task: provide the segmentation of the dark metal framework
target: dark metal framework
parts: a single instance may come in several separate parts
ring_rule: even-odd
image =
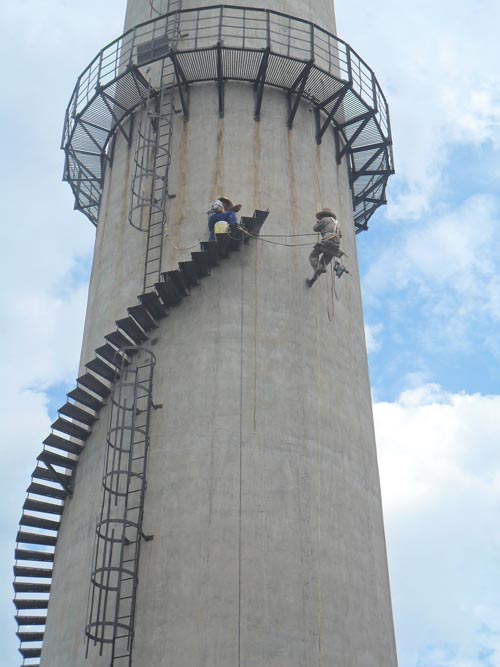
[[[64,177],[70,184],[75,195],[75,207],[83,212],[97,226],[105,166],[112,161],[114,137],[120,131],[129,142],[131,135],[131,119],[136,108],[147,100],[148,86],[142,72],[152,63],[168,59],[175,68],[174,86],[180,96],[184,117],[188,118],[188,87],[193,84],[212,81],[218,85],[219,115],[224,115],[224,88],[227,81],[247,81],[256,87],[254,118],[260,118],[264,101],[265,85],[285,90],[288,97],[288,124],[291,128],[300,102],[304,100],[315,109],[317,128],[316,139],[319,144],[330,127],[335,135],[337,162],[346,157],[352,191],[356,232],[366,230],[370,218],[378,207],[386,203],[386,187],[389,176],[394,173],[390,122],[387,102],[373,72],[347,43],[313,23],[275,11],[227,5],[208,6],[179,12],[179,38],[174,50],[166,37],[171,13],[137,25],[101,51],[79,78],[67,110],[62,145],[66,155]]]
[[[132,654],[139,560],[142,540],[151,538],[143,533],[144,498],[146,493],[151,411],[153,407],[153,378],[155,363],[155,356],[145,348],[122,348],[116,355],[120,360],[119,377],[111,393],[104,469],[101,513],[97,521],[87,629],[87,654],[91,643],[98,646],[101,656],[106,646],[110,647],[111,665],[128,666],[132,664]],[[132,365],[127,361],[129,353],[135,354]]]
[[[53,423],[51,432],[43,442],[43,449],[38,456],[22,511],[16,541],[13,587],[21,655],[25,666],[37,667],[42,651],[52,579],[52,568],[66,499],[72,496],[79,461],[91,432],[120,374],[128,371],[124,362],[133,359],[169,312],[169,308],[179,306],[211,271],[234,251],[239,251],[251,238],[234,231],[230,238],[228,234],[219,235],[216,242],[202,242],[200,251],[191,252],[191,259],[180,262],[178,268],[164,273],[152,291],[139,295],[139,303],[128,308],[128,315],[116,322],[116,329],[104,337],[106,343],[95,349],[95,355],[78,378],[76,387],[67,393],[67,402],[59,408],[57,418]],[[251,236],[258,235],[270,212],[257,210],[252,217],[243,217],[241,221]]]

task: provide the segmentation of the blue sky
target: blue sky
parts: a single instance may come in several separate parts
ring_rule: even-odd
[[[397,173],[390,183],[388,206],[374,217],[370,231],[358,237],[367,335],[400,667],[500,667],[500,541],[499,537],[500,463],[498,436],[500,429],[500,344],[498,334],[500,311],[499,243],[500,45],[497,35],[500,5],[496,0],[417,0],[409,4],[396,0],[336,0],[339,35],[348,41],[375,70],[390,103]],[[4,664],[19,663],[12,604],[11,567],[17,523],[30,473],[55,409],[62,403],[65,387],[74,380],[78,360],[93,239],[93,226],[73,210],[70,189],[60,181],[63,161],[59,147],[64,109],[78,75],[99,49],[122,31],[125,0],[43,0],[25,0],[0,6],[1,53],[3,66],[0,111],[1,154],[0,169],[2,224],[1,356],[3,440],[0,473],[5,499],[0,524],[0,643]]]

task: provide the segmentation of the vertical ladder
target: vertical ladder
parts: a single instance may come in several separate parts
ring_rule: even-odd
[[[174,114],[175,73],[172,61],[164,59],[161,66],[161,84],[160,93],[153,111],[154,115],[151,119],[152,127],[156,129],[156,141],[152,179],[151,196],[151,204],[149,208],[149,220],[147,226],[147,237],[143,289],[144,293],[150,291],[160,279],[163,244],[163,234],[166,223],[166,201],[169,196],[168,187],[169,169],[171,162],[171,150]]]
[[[135,167],[132,182],[129,215],[129,221],[132,226],[147,233],[144,268],[143,291],[149,292],[160,279],[163,248],[163,235],[166,222],[166,200],[171,196],[168,191],[169,169],[171,162],[175,86],[176,80],[175,69],[172,61],[168,56],[161,62],[160,83],[158,94],[151,86],[147,102],[143,110],[135,155]],[[171,0],[168,4],[165,31],[170,52],[174,52],[177,47],[182,0]],[[153,1],[150,6],[156,11]]]
[[[86,629],[88,655],[90,643],[99,647],[99,654],[103,655],[105,646],[111,647],[111,667],[131,667],[140,553],[142,539],[149,539],[143,532],[144,501],[146,492],[151,408],[153,407],[152,394],[155,359],[151,352],[140,348],[132,364],[128,364],[127,349],[131,352],[137,348],[121,349],[122,363],[119,377],[110,396],[110,410],[106,443],[105,463],[102,482],[103,490],[100,516],[97,521],[90,595],[88,621]]]

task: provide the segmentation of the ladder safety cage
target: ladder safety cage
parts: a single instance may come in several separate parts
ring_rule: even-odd
[[[161,19],[161,24],[154,23],[155,28],[160,27],[159,34],[146,44],[139,44],[137,48],[137,57],[139,61],[148,57],[158,59],[161,55],[158,91],[149,81],[148,96],[143,105],[134,158],[134,172],[132,177],[129,210],[129,222],[134,228],[147,233],[145,256],[143,288],[145,292],[151,289],[160,280],[162,262],[164,229],[166,224],[166,202],[170,196],[168,187],[171,158],[174,111],[174,98],[178,76],[178,71],[174,59],[165,57],[176,50],[179,31],[179,13],[182,7],[182,0],[172,0],[169,4],[169,13]]]
[[[153,407],[153,378],[156,359],[149,350],[137,346],[121,349],[116,355],[121,364],[119,377],[113,387],[109,401],[109,415],[103,476],[101,510],[97,522],[89,600],[88,621],[85,631],[87,638],[87,657],[91,643],[98,648],[102,656],[106,646],[110,647],[111,665],[131,665],[134,634],[135,609],[139,562],[143,531],[144,498],[146,493],[151,411]],[[134,354],[133,362],[127,365],[125,360]]]

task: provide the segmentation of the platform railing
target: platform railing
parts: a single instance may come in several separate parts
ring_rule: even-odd
[[[209,48],[222,39],[226,48],[261,49],[269,47],[277,54],[285,57],[301,59],[313,59],[318,67],[346,82],[350,81],[354,89],[369,106],[376,108],[380,116],[381,126],[387,128],[387,103],[374,73],[352,47],[335,35],[308,21],[270,10],[221,5],[181,11],[178,50],[183,51]],[[137,62],[137,46],[159,38],[166,33],[167,16],[155,18],[134,27],[102,49],[79,77],[71,98],[66,115],[63,143],[67,141],[73,125],[72,121],[95,96],[96,85],[104,86],[118,77],[124,66]]]
[[[309,21],[271,10],[227,5],[216,5],[205,7],[181,10],[178,41],[174,46],[167,38],[168,13],[137,25],[105,47],[79,77],[66,113],[62,145],[73,164],[65,167],[65,179],[70,182],[78,202],[78,193],[81,189],[87,205],[78,206],[83,209],[92,209],[92,213],[85,211],[96,225],[99,202],[85,178],[72,179],[71,169],[86,168],[87,159],[81,160],[80,149],[74,149],[74,138],[81,118],[103,90],[128,73],[141,72],[147,65],[171,56],[173,45],[178,55],[217,49],[264,53],[267,49],[274,57],[286,58],[289,63],[312,63],[317,71],[347,87],[358,101],[352,106],[350,119],[356,116],[356,104],[360,115],[368,111],[377,128],[365,132],[368,144],[385,143],[387,147],[385,161],[388,174],[393,172],[392,142],[387,102],[374,73],[361,57],[342,39]],[[303,98],[325,111],[321,105],[326,97],[321,90],[322,80],[317,78],[300,93]],[[186,72],[187,83],[214,80],[206,71],[197,78],[195,72]],[[241,64],[242,71],[223,73],[227,80],[250,80]],[[109,117],[102,120],[103,130],[109,130],[109,137],[117,126],[116,119]],[[283,74],[283,80],[268,84],[291,90],[292,83]],[[369,201],[369,212],[365,220],[359,219],[358,229],[366,228],[367,219],[376,207]],[[357,128],[342,129],[346,141]],[[123,111],[122,118],[132,113],[137,106],[135,101],[134,106]],[[381,203],[385,203],[385,185],[381,196],[377,195]],[[102,179],[103,168],[96,172],[96,180]],[[359,191],[353,197],[359,200]],[[78,171],[80,177],[86,172]]]

